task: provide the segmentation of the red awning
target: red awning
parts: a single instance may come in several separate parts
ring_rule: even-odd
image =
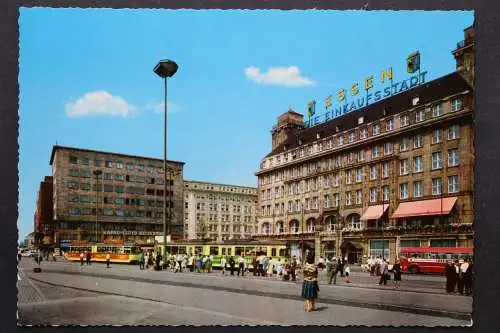
[[[379,219],[387,210],[389,206],[389,204],[384,204],[386,205],[379,205],[369,206],[365,211],[360,219],[361,220],[372,220]]]
[[[449,197],[447,198],[437,199],[417,201],[400,203],[398,207],[394,213],[393,212],[392,218],[399,218],[417,216],[444,215],[449,214],[453,207],[458,197]]]

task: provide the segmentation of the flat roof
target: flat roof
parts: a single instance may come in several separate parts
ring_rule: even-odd
[[[134,155],[119,153],[94,150],[82,148],[71,147],[58,145],[54,145],[52,149],[50,161],[50,165],[52,165],[56,150],[61,149],[71,150],[77,152],[97,153],[104,154],[116,155],[125,157],[130,158],[135,158],[152,160],[159,161],[163,161],[163,159],[149,157]],[[183,165],[186,163],[184,162],[171,160],[167,160],[167,162],[176,164]]]
[[[184,179],[184,183],[192,183],[201,184],[214,185],[223,186],[234,187],[250,189],[257,189],[257,187],[246,186],[242,185],[235,185],[231,184],[217,183],[205,181],[192,180],[188,180]]]

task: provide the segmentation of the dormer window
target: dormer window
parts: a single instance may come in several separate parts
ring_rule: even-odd
[[[358,120],[358,125],[360,125],[364,123],[364,117],[359,117]]]
[[[412,101],[412,105],[415,106],[419,103],[419,97],[417,96],[413,98]]]

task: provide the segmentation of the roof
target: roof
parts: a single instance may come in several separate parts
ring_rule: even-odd
[[[72,147],[56,145],[54,145],[52,151],[50,161],[50,165],[52,165],[56,150],[61,149],[72,150],[76,152],[80,152],[97,153],[115,155],[122,156],[128,158],[133,158],[146,159],[160,161],[164,161],[162,160],[164,159],[141,156],[119,153],[102,151],[87,149]],[[183,165],[185,164],[185,162],[169,160],[166,160],[170,163],[173,163]]]
[[[206,181],[190,180],[184,179],[184,184],[188,183],[191,184],[213,185],[220,186],[234,187],[246,189],[250,189],[257,190],[257,187],[246,186],[242,185],[237,185],[221,183],[218,183]]]
[[[336,126],[342,131],[353,129],[358,126],[358,117],[364,117],[364,123],[372,122],[384,117],[396,114],[415,107],[412,104],[412,98],[418,96],[419,98],[419,104],[424,104],[472,89],[464,79],[458,73],[454,72],[447,75],[420,85],[416,87],[399,94],[397,94],[337,118],[332,119],[319,125],[298,131],[296,136],[288,137],[286,141],[281,144],[268,154],[265,158],[284,152],[284,146],[288,150],[299,147],[299,138],[304,145],[315,141],[318,133],[320,133],[322,138],[332,135],[336,133]],[[386,114],[383,114],[385,108]]]

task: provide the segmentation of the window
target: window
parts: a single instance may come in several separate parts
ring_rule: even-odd
[[[421,122],[425,120],[425,113],[423,109],[419,109],[421,110],[417,110],[415,114],[416,120],[416,122]]]
[[[349,143],[353,143],[355,140],[355,133],[353,132],[352,131],[349,135]]]
[[[432,138],[432,143],[435,144],[440,143],[441,141],[441,133],[440,129],[436,129],[433,131]]]
[[[124,187],[122,186],[116,186],[115,189],[116,193],[124,193]]]
[[[449,176],[448,179],[448,193],[455,193],[459,192],[459,189],[458,176],[454,175],[456,176]]]
[[[340,175],[341,174],[337,173],[335,174],[334,175],[334,187],[338,187],[340,184]]]
[[[110,173],[104,173],[104,179],[107,180],[112,180],[113,176],[112,178],[113,175]]]
[[[123,163],[121,161],[117,161],[116,164],[116,168],[118,169],[122,169],[123,167]]]
[[[346,173],[346,184],[351,184],[352,182],[352,170],[347,170]]]
[[[351,151],[348,155],[348,163],[352,163],[354,162],[354,158],[355,154],[352,152]]]
[[[455,239],[430,239],[430,247],[457,247],[457,240]]]
[[[345,205],[347,205],[347,206],[352,204],[351,199],[351,192],[346,192],[345,195]]]
[[[306,198],[305,201],[305,208],[306,210],[310,210],[311,209],[310,202],[310,198]]]
[[[382,187],[383,201],[389,201],[390,197],[390,191],[389,186],[384,186]]]
[[[373,146],[373,155],[374,159],[375,157],[379,157],[380,155],[380,147],[378,145],[374,145],[376,146]]]
[[[83,157],[82,159],[82,163],[83,165],[87,165],[88,167],[89,163],[89,159],[87,157]]]
[[[318,186],[319,184],[318,177],[317,177],[313,179],[313,190],[316,191],[317,191],[319,186]]]
[[[339,205],[339,195],[340,194],[337,193],[333,194],[333,203],[334,207],[338,207]]]
[[[432,154],[432,169],[437,169],[442,168],[442,153],[440,152],[435,152],[433,153]]]
[[[104,215],[107,216],[112,216],[113,214],[113,209],[107,208],[105,208],[103,212]]]
[[[370,243],[370,256],[373,257],[383,258],[387,260],[390,260],[390,250],[389,241],[387,240],[371,240]]]
[[[371,189],[370,187],[370,202],[373,203],[377,201],[377,189],[376,187],[372,187]]]
[[[362,204],[362,192],[361,190],[357,190],[356,193],[356,204]]]
[[[400,199],[408,199],[409,194],[408,191],[408,183],[402,183],[404,184],[400,184]]]
[[[424,166],[423,157],[421,156],[416,156],[414,159],[414,172],[423,172]]]
[[[74,177],[78,177],[78,170],[74,169],[70,169],[68,173],[69,176]]]
[[[432,194],[435,195],[441,195],[442,193],[442,179],[440,178],[436,178],[432,179]]]
[[[115,204],[122,205],[125,203],[125,199],[123,198],[116,198],[115,200]]]
[[[293,203],[294,202],[290,201],[288,203],[288,212],[292,212],[293,210]]]
[[[314,209],[318,209],[319,207],[319,202],[318,197],[314,197],[313,200],[314,205],[313,207]]]
[[[453,140],[459,138],[459,129],[460,129],[459,125],[452,125],[448,130],[448,140]]]
[[[370,180],[376,180],[377,178],[377,167],[376,165],[372,165],[370,168]]]
[[[338,139],[338,144],[339,146],[343,145],[344,141],[344,139],[342,135],[340,135]]]
[[[360,134],[360,139],[365,139],[367,136],[367,130],[368,129],[365,128],[361,129]]]
[[[329,175],[325,175],[324,178],[324,188],[327,189],[329,188],[330,184],[330,177]]]
[[[382,176],[383,178],[387,178],[389,175],[389,162],[384,162],[382,166]]]
[[[77,182],[69,181],[67,184],[68,189],[78,189],[78,184]]]
[[[364,171],[362,167],[361,167],[357,169],[356,176],[356,182],[362,182],[363,180],[364,175]]]
[[[120,181],[124,181],[125,177],[124,175],[116,174],[115,175],[115,180]]]
[[[81,183],[80,185],[80,189],[82,190],[86,190],[86,191],[90,190],[90,183]]]
[[[409,163],[408,159],[402,159],[404,160],[400,160],[400,175],[407,175],[409,172]]]
[[[423,139],[421,134],[417,134],[416,136],[415,134],[414,141],[414,148],[421,148],[423,145]]]
[[[306,192],[309,192],[311,187],[310,184],[311,186],[311,179],[307,179],[306,181],[305,179],[306,188]]]
[[[89,178],[91,177],[90,175],[90,171],[88,170],[82,170],[81,173],[81,177],[85,178]]]
[[[330,207],[330,197],[329,195],[325,195],[324,198],[324,203],[325,201],[324,205],[326,205],[323,207],[328,208]]]
[[[422,197],[423,195],[423,182],[421,181],[418,181],[414,182],[414,197],[417,198]]]
[[[79,209],[75,207],[69,207],[69,214],[72,215],[79,215]]]
[[[451,112],[455,112],[461,109],[462,109],[463,103],[462,97],[456,97],[458,98],[454,98],[451,102]]]
[[[458,149],[451,149],[449,150],[448,151],[448,167],[454,167],[459,165],[459,156]]]
[[[409,119],[408,115],[402,115],[404,116],[400,116],[401,127],[404,127],[409,125]]]
[[[386,131],[392,131],[394,127],[394,124],[393,119],[387,119],[386,122]]]
[[[391,142],[386,142],[384,145],[384,154],[387,155],[392,154],[393,150],[393,146]]]
[[[365,157],[364,150],[365,149],[361,149],[358,153],[358,161],[364,161],[364,155]]]
[[[113,166],[113,162],[111,161],[105,161],[105,167],[110,168],[114,167]]]
[[[361,228],[360,215],[358,214],[351,214],[347,219],[349,228],[355,229],[359,229]]]
[[[69,163],[73,164],[77,164],[78,162],[78,158],[75,156],[69,156]]]
[[[409,138],[407,137],[403,137],[400,142],[400,149],[401,153],[403,151],[407,151],[409,148]]]
[[[432,113],[432,117],[437,117],[442,115],[443,114],[442,105],[440,104],[436,104],[431,107]]]

